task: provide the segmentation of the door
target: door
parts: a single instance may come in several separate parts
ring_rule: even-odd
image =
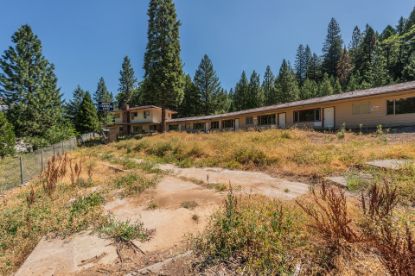
[[[323,127],[327,129],[333,129],[335,126],[335,108],[333,107],[329,107],[331,108],[324,108],[323,119]]]
[[[278,115],[278,124],[279,128],[285,129],[286,127],[286,113],[281,113],[279,114]]]

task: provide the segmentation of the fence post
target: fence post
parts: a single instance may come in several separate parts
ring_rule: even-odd
[[[21,185],[25,184],[24,183],[23,167],[23,165],[22,156],[19,157],[20,165],[20,173]]]
[[[55,145],[54,144],[52,145],[53,151],[53,155],[55,156],[56,155],[55,150]]]
[[[62,152],[62,156],[64,153],[64,143],[62,140],[61,144]]]

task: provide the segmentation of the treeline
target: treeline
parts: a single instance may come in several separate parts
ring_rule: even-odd
[[[395,27],[388,25],[380,34],[367,24],[362,31],[357,25],[353,30],[352,39],[347,45],[342,37],[340,26],[334,18],[330,20],[320,56],[307,45],[299,44],[293,65],[284,58],[277,74],[273,72],[271,66],[267,66],[263,78],[255,71],[249,74],[243,70],[239,82],[228,92],[222,86],[211,59],[205,54],[193,77],[189,75],[182,76],[178,26],[174,6],[171,0],[159,1],[150,1],[148,43],[144,68],[146,73],[143,82],[137,84],[134,77],[130,76],[130,84],[136,84],[120,90],[121,95],[118,99],[131,105],[151,104],[177,109],[180,117],[214,114],[240,110],[340,93],[344,92],[381,86],[389,84],[415,80],[415,8],[407,18],[401,17]],[[157,12],[163,4],[167,6],[170,13],[175,15],[163,26],[158,25],[157,18],[165,15]],[[162,47],[160,35],[164,35],[172,44],[168,47]],[[161,62],[166,57],[171,57],[172,60]],[[170,84],[171,92],[166,89]]]

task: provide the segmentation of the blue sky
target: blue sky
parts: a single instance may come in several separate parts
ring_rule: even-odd
[[[367,22],[380,32],[388,24],[396,24],[400,16],[408,16],[415,4],[414,0],[349,0],[345,1],[335,0],[191,0],[176,0],[177,14],[182,23],[181,32],[182,58],[185,71],[193,76],[203,54],[207,53],[211,58],[224,88],[230,89],[238,80],[243,69],[249,72],[256,69],[261,75],[268,64],[277,72],[283,58],[288,58],[293,63],[297,46],[301,43],[310,45],[312,50],[320,54],[328,23],[331,17],[335,17],[340,24],[344,40],[348,45],[354,25],[358,25],[363,29]],[[146,41],[148,0],[0,0],[2,12],[0,19],[0,51],[2,52],[11,44],[10,37],[21,24],[30,24],[42,41],[45,55],[55,65],[60,87],[65,99],[69,98],[77,84],[93,92],[100,76],[104,77],[110,90],[116,93],[122,58],[126,55],[131,57],[138,80],[142,79],[143,73],[142,66]]]

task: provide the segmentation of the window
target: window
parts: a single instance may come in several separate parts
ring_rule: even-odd
[[[226,120],[222,121],[222,124],[223,128],[234,128],[234,122],[236,121],[232,120]]]
[[[204,130],[205,128],[205,124],[203,123],[194,123],[193,125],[193,129],[198,130]]]
[[[141,126],[133,126],[133,133],[142,133],[143,131],[143,127]]]
[[[146,119],[149,117],[150,117],[150,112],[148,111],[144,111],[143,115],[145,120]]]
[[[253,117],[246,117],[245,122],[246,125],[253,125],[254,124],[253,121]]]
[[[169,125],[169,130],[172,131],[178,131],[179,129],[179,125],[175,124],[176,125]]]
[[[415,113],[415,97],[410,97],[412,98],[401,99],[397,100],[387,101],[387,114],[390,115],[397,115],[402,114]]]
[[[219,122],[217,121],[213,121],[215,122],[211,122],[211,129],[219,129]]]
[[[294,114],[294,121],[297,122],[308,122],[321,121],[321,115],[320,117],[321,112],[320,109],[311,109],[309,110],[295,111]]]
[[[258,124],[261,125],[275,125],[276,123],[276,115],[274,114],[270,115],[266,115],[260,116],[258,118]]]
[[[370,114],[371,112],[371,106],[370,102],[364,102],[366,103],[361,103],[353,104],[352,107],[352,113],[353,115]]]
[[[137,112],[132,112],[131,115],[131,119],[135,119],[133,118],[137,117],[138,113],[137,115]]]

